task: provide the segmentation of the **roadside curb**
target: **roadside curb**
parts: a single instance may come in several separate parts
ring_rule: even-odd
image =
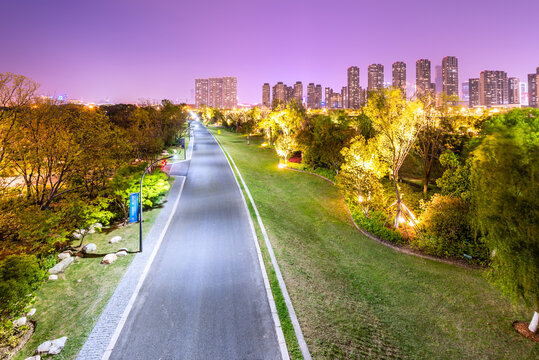
[[[259,226],[264,238],[267,249],[282,293],[294,330],[302,355],[305,360],[312,360],[308,347],[306,343],[290,297],[288,292],[271,244],[267,233],[253,198],[242,176],[233,159],[218,139],[214,135],[210,133],[219,144],[223,152],[230,161],[229,162],[230,167],[235,169],[253,208],[256,215]],[[254,234],[256,243],[256,234]],[[245,201],[245,205],[247,209],[247,205]],[[249,215],[249,219],[251,219],[250,214]]]

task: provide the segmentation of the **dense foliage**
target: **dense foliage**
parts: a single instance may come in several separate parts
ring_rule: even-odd
[[[183,105],[175,105],[165,99],[160,106],[115,105],[99,107],[60,103],[36,97],[37,85],[25,76],[0,73],[0,325],[0,337],[12,335],[10,322],[24,311],[46,270],[53,265],[56,252],[66,247],[82,245],[73,234],[80,229],[87,229],[94,223],[108,225],[114,222],[125,222],[128,216],[127,210],[129,193],[138,192],[140,177],[149,162],[157,159],[165,146],[175,144],[186,124],[187,112]],[[145,208],[155,206],[170,188],[166,174],[156,169],[145,177],[143,196]],[[0,346],[7,340],[3,337],[0,341]]]

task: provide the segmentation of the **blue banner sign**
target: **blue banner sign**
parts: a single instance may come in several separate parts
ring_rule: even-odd
[[[138,192],[136,193],[132,193],[130,194],[129,213],[129,222],[131,223],[138,222],[139,218],[139,194]]]

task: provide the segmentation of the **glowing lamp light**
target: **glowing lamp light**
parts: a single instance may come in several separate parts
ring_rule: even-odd
[[[359,195],[358,198],[359,202],[362,203],[364,202],[364,200],[363,196]]]
[[[281,163],[279,163],[278,168],[281,169],[285,168],[285,164]]]
[[[265,143],[264,143],[260,146],[265,147],[269,144]]]

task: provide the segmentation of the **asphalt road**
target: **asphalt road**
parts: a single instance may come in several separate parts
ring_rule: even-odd
[[[249,222],[239,190],[226,159],[214,139],[200,124],[195,130],[195,147],[180,202],[159,250],[113,350],[110,359],[282,359]]]

